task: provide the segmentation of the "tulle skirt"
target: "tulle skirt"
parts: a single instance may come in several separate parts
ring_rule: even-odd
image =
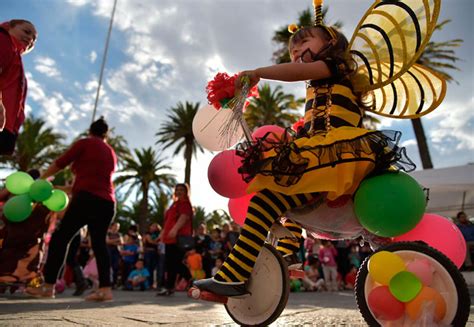
[[[306,136],[297,138],[289,133],[278,139],[273,135],[269,134],[254,142],[241,144],[237,149],[237,154],[243,157],[243,164],[240,171],[249,184],[247,192],[251,193],[267,189],[290,195],[302,193],[327,192],[327,200],[334,200],[343,195],[352,195],[358,187],[361,181],[369,175],[388,170],[412,170],[416,167],[411,160],[407,158],[405,149],[397,145],[401,136],[401,132],[391,131],[372,131],[362,128],[346,127],[334,128],[327,132],[321,132],[310,137]]]

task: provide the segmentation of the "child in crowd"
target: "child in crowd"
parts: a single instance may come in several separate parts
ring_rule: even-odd
[[[322,264],[322,266],[324,277],[328,291],[338,291],[337,274],[337,266],[336,261],[337,251],[331,241],[326,240],[322,242],[322,247],[320,248],[318,256]]]
[[[135,264],[135,268],[128,276],[126,284],[126,289],[129,290],[139,289],[142,291],[148,290],[150,286],[149,281],[150,274],[146,268],[144,268],[144,261],[140,259]]]
[[[197,253],[196,249],[191,249],[187,254],[186,261],[186,265],[189,269],[191,276],[193,280],[197,280],[205,278],[205,273],[203,269],[202,260],[202,258],[201,254]]]
[[[83,272],[84,278],[85,278],[91,282],[94,289],[97,289],[99,286],[99,281],[98,270],[97,266],[96,259],[92,251],[91,250],[89,257],[89,259],[87,263],[84,268]]]
[[[305,290],[310,291],[322,291],[325,287],[325,282],[320,273],[320,263],[318,259],[314,256],[310,256],[308,259],[308,265],[304,267],[305,275],[303,279],[303,283]]]
[[[351,265],[350,268],[349,272],[346,274],[345,279],[345,289],[353,290],[354,289],[357,275],[357,268],[353,265]]]

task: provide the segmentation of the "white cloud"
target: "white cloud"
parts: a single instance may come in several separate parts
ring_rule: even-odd
[[[91,51],[90,55],[89,53],[89,58],[91,63],[95,63],[95,62],[97,58],[97,52],[95,51]]]
[[[474,97],[473,97],[464,103],[444,103],[435,111],[430,118],[428,114],[428,122],[431,126],[429,134],[433,143],[441,152],[446,154],[451,153],[456,150],[461,150],[470,151],[474,150]]]
[[[417,145],[417,141],[414,139],[408,139],[410,140],[406,140],[401,143],[400,146],[403,147],[415,146]]]
[[[57,69],[55,60],[49,57],[43,56],[38,56],[40,57],[36,57],[34,61],[36,65],[35,64],[35,69],[39,72],[49,77],[60,79],[61,77],[60,71]]]

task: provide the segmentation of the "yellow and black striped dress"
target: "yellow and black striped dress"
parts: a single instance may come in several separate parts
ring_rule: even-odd
[[[302,137],[294,139],[290,137],[286,143],[274,144],[263,151],[263,158],[258,163],[254,163],[254,178],[250,181],[247,192],[251,193],[266,189],[289,195],[319,192],[327,192],[327,200],[333,200],[345,194],[353,194],[362,180],[373,171],[378,159],[387,145],[386,136],[377,131],[371,131],[360,127],[362,120],[362,113],[351,87],[350,80],[345,79],[331,86],[331,104],[328,111],[327,101],[328,93],[320,91],[322,87],[309,85],[307,89],[305,109],[305,129],[309,130],[312,117],[316,115],[313,124],[315,133]],[[325,115],[329,115],[330,128],[327,127],[328,122]],[[316,99],[316,107],[312,107]]]

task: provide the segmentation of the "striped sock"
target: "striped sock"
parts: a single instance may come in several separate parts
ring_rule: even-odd
[[[262,248],[267,237],[268,232],[274,221],[290,209],[300,206],[309,202],[317,193],[308,194],[286,195],[265,189],[257,194],[251,199],[246,219],[240,235],[234,247],[221,268],[214,277],[217,280],[223,282],[242,282],[249,279],[257,258]]]
[[[279,239],[276,249],[279,251],[282,256],[289,255],[295,253],[299,250],[302,237],[302,229],[300,225],[292,221],[287,219],[282,225],[289,230],[293,234],[294,238],[287,237]]]

